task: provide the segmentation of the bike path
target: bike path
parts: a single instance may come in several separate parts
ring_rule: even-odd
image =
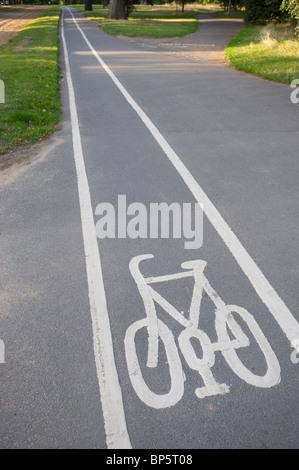
[[[209,213],[204,219],[204,242],[200,250],[185,250],[183,239],[105,239],[98,242],[113,348],[113,360],[119,379],[128,440],[133,448],[166,449],[296,447],[297,364],[291,362],[289,340],[215,229]],[[64,118],[64,127],[57,135],[56,148],[3,191],[4,239],[8,301],[15,300],[3,322],[3,335],[9,331],[8,361],[4,369],[3,396],[10,398],[4,402],[3,446],[95,447],[104,449],[109,441],[107,423],[95,365],[94,330],[91,320],[83,241],[76,172],[72,141],[65,57],[62,53]],[[151,52],[140,46],[109,37],[73,10],[71,10],[86,38],[125,89],[151,120],[200,185],[295,316],[297,267],[295,244],[296,224],[296,108],[289,102],[289,89],[232,71]],[[147,277],[179,273],[183,262],[198,259],[206,261],[205,276],[223,301],[247,309],[254,317],[273,349],[281,368],[281,382],[265,389],[249,384],[234,373],[222,354],[216,351],[212,373],[217,382],[226,384],[230,392],[199,399],[194,391],[203,385],[201,375],[190,366],[190,354],[184,357],[177,341],[183,328],[158,306],[157,314],[174,336],[184,375],[184,392],[178,403],[157,410],[138,397],[129,377],[124,340],[130,327],[146,317],[145,307],[128,266],[132,258],[150,253],[155,257],[140,264],[141,273]],[[181,203],[195,202],[195,197],[148,128],[98,61],[74,22],[69,10],[65,9],[64,30],[91,204],[96,224],[95,209],[99,203],[108,202],[116,206],[118,195],[126,195],[128,203],[177,202]],[[148,335],[144,327],[134,338],[143,375],[155,395],[166,395],[170,388],[169,361],[160,342],[158,368],[146,368]],[[192,278],[160,284],[158,292],[187,317],[192,295]],[[249,328],[239,319],[242,329],[250,338],[250,345],[237,353],[245,365],[254,375],[266,374],[265,360]],[[215,305],[206,294],[203,299],[200,329],[215,343]],[[201,343],[194,338],[193,347],[198,357],[202,356]],[[17,276],[15,283],[22,295],[13,292],[13,275]],[[22,338],[23,349],[18,343],[17,337]],[[8,367],[13,362],[19,366]]]
[[[225,48],[229,42],[245,25],[244,19],[215,18],[213,13],[202,13],[197,16],[198,26],[198,30],[194,33],[182,37],[170,38],[149,38],[145,37],[135,38],[122,38],[132,42],[137,42],[140,44],[146,45],[152,48],[156,48],[162,51],[168,51],[204,62],[214,63],[212,65],[224,65],[225,61],[223,55]]]

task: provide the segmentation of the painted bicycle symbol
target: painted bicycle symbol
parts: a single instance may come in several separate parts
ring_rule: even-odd
[[[170,407],[179,402],[184,393],[184,387],[185,377],[179,352],[180,351],[189,367],[200,375],[204,385],[195,390],[196,396],[201,399],[210,396],[229,393],[229,388],[227,384],[217,382],[211,370],[215,363],[216,351],[220,352],[234,373],[247,383],[256,387],[267,388],[277,385],[280,381],[280,366],[277,358],[271,346],[254,318],[245,308],[234,305],[226,305],[213,288],[204,273],[207,262],[199,260],[185,262],[181,265],[183,272],[167,275],[145,278],[140,271],[139,266],[142,261],[154,258],[150,253],[132,258],[129,266],[130,271],[136,283],[144,305],[146,317],[133,323],[127,330],[125,337],[125,346],[127,365],[132,385],[137,395],[146,405],[158,409]],[[159,359],[159,342],[163,344],[166,353],[170,379],[170,388],[167,394],[154,393],[146,382],[143,376],[136,349],[135,339],[138,332],[146,328],[148,335],[147,368],[157,368]],[[188,319],[152,287],[153,284],[179,280],[184,278],[194,278],[194,285]],[[254,338],[263,355],[267,365],[266,375],[256,375],[244,365],[237,353],[237,349],[249,347],[250,343],[249,339],[236,320],[237,315],[241,318]],[[215,328],[217,335],[217,342],[211,342],[210,337],[199,327],[202,298],[205,292],[215,305]],[[184,328],[178,336],[178,347],[171,329],[157,316],[156,304],[162,307],[163,311],[170,316]],[[190,340],[198,340],[202,350],[202,358],[197,356]]]

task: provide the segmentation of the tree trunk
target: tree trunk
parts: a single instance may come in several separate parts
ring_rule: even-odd
[[[93,10],[92,5],[92,0],[85,0],[85,11],[91,11]]]
[[[118,20],[118,19],[122,20],[126,20],[127,18],[126,6],[127,2],[126,0],[111,0],[109,10],[108,18],[111,19]]]

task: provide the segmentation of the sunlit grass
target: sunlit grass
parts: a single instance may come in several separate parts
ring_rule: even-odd
[[[229,44],[226,50],[225,54],[231,65],[240,70],[254,74],[267,79],[282,83],[290,84],[295,79],[299,79],[299,41],[295,36],[293,28],[283,24],[281,25],[271,25],[265,26],[249,25],[242,30]]]
[[[223,11],[224,10],[217,12],[214,13],[214,18],[225,19],[244,19],[245,15],[245,10],[237,11],[238,12],[230,11],[231,12]]]
[[[176,37],[194,33],[198,27],[198,23],[195,18],[202,10],[201,8],[188,9],[182,14],[180,6],[166,6],[152,7],[140,5],[136,7],[136,11],[132,12],[128,20],[111,20],[107,19],[108,13],[108,9],[97,8],[95,5],[92,12],[84,12],[84,5],[74,5],[75,8],[82,13],[89,19],[96,20],[104,32],[111,35],[122,35],[130,37],[142,36],[153,37]]]
[[[140,20],[132,18],[124,22],[107,20],[101,24],[102,30],[111,35],[117,35],[121,34],[130,37],[142,36],[147,37],[173,37],[183,36],[195,32],[198,26],[196,20],[164,20],[160,19],[154,20]]]
[[[0,124],[0,153],[4,153],[22,144],[35,142],[54,131],[60,118],[59,81],[58,52],[58,37],[57,32],[60,10],[59,6],[53,6],[46,10],[39,19],[27,26],[15,37],[6,44],[0,47],[1,66],[0,71],[0,79],[4,81],[5,87],[5,104],[0,104],[1,119]]]

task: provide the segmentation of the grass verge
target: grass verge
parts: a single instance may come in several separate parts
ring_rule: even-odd
[[[195,18],[201,11],[199,8],[186,9],[184,13],[181,13],[180,8],[173,7],[164,7],[160,5],[156,7],[146,6],[137,6],[135,11],[130,15],[129,19],[124,21],[120,20],[111,20],[107,19],[108,11],[101,8],[94,7],[92,12],[84,12],[84,5],[74,5],[75,8],[82,13],[89,19],[97,21],[99,25],[105,33],[116,36],[121,35],[129,37],[135,37],[139,36],[160,38],[161,37],[178,37],[193,33],[198,29],[198,23]]]
[[[26,27],[15,37],[6,44],[0,47],[1,64],[0,79],[4,81],[5,91],[5,103],[0,105],[1,120],[0,125],[0,155],[20,145],[37,141],[53,132],[60,119],[61,113],[59,94],[58,38],[57,31],[60,13],[60,6],[53,6],[43,12],[40,18]]]
[[[229,44],[225,52],[225,56],[231,65],[237,69],[249,73],[280,83],[290,84],[295,79],[299,79],[299,40],[295,36],[293,28],[289,25],[285,24],[275,25],[270,25],[263,26],[253,25],[248,25],[236,36],[232,40]]]
[[[221,10],[223,11],[215,12],[214,14],[214,18],[223,19],[244,19],[245,13],[245,11],[244,10],[233,12],[235,11],[226,12],[228,11]]]

